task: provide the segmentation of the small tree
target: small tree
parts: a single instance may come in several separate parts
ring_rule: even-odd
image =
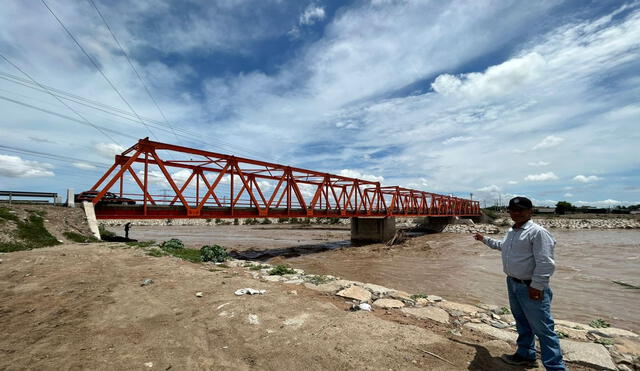
[[[211,245],[204,245],[200,250],[201,254],[201,258],[203,262],[209,261],[216,262],[223,262],[231,258],[225,249],[218,245],[209,246]]]
[[[567,212],[576,210],[575,209],[575,207],[570,203],[566,201],[559,201],[556,205],[556,213],[562,215],[563,215]]]

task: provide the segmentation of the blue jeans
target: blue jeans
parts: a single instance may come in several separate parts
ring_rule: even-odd
[[[558,337],[554,330],[554,322],[550,310],[550,306],[553,294],[550,288],[545,288],[543,292],[543,297],[539,300],[533,300],[529,298],[528,287],[525,283],[519,283],[507,276],[507,285],[511,310],[516,322],[517,331],[519,335],[517,339],[517,349],[516,353],[522,357],[532,360],[536,358],[535,345],[535,339],[534,335],[538,337],[540,343],[541,357],[543,364],[547,370],[567,370],[563,360]]]

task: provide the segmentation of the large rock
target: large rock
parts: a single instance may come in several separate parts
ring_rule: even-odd
[[[361,302],[367,302],[371,299],[372,295],[369,291],[357,286],[352,286],[342,290],[337,293],[337,295],[343,297],[360,301]]]
[[[589,341],[589,338],[587,337],[588,331],[586,330],[581,330],[569,327],[561,326],[563,325],[559,325],[555,327],[556,333],[561,332],[565,334],[568,338],[585,341]]]
[[[408,301],[413,301],[410,294],[406,292],[397,290],[392,290],[388,292],[386,296],[394,299]]]
[[[573,362],[592,367],[608,370],[615,370],[617,369],[608,351],[603,345],[592,343],[579,342],[561,339],[560,342],[561,348],[563,352],[563,356],[566,361]]]
[[[472,316],[476,315],[480,309],[476,306],[458,303],[447,301],[437,302],[437,305],[444,309],[449,310],[454,310],[463,312]]]
[[[471,329],[482,333],[490,336],[497,339],[505,341],[510,343],[515,344],[518,336],[517,333],[511,331],[499,329],[483,323],[473,323],[469,322],[469,323],[464,324],[464,326]]]
[[[404,307],[404,303],[398,300],[392,299],[376,299],[372,304],[373,306],[385,309],[394,308],[399,308]]]
[[[317,285],[310,283],[306,283],[305,286],[306,287],[313,290],[318,291],[332,293],[336,293],[336,292],[352,285],[353,285],[353,281],[341,280],[335,280],[323,284]]]
[[[574,322],[563,320],[556,319],[554,320],[555,324],[571,328],[583,330],[593,330],[594,328],[589,325]]]
[[[597,335],[608,337],[616,337],[620,336],[629,337],[638,337],[638,334],[635,333],[627,330],[611,327],[607,328],[599,328],[589,331],[596,334]]]
[[[427,319],[436,321],[445,324],[449,323],[449,314],[444,310],[438,307],[434,306],[430,306],[426,307],[422,307],[402,308],[401,311],[411,316],[421,319]]]

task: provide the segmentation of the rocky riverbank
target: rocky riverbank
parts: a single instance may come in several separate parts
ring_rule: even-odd
[[[517,337],[514,319],[507,308],[489,304],[472,305],[453,302],[434,295],[412,294],[374,284],[348,280],[328,275],[320,275],[305,274],[303,270],[296,269],[289,274],[279,275],[273,274],[273,266],[266,264],[261,265],[241,260],[234,260],[223,264],[227,266],[243,268],[255,279],[266,282],[275,282],[287,285],[301,285],[309,289],[337,296],[350,302],[352,310],[381,311],[390,316],[392,311],[401,316],[434,322],[447,327],[450,334],[463,337],[462,330],[469,330],[514,345]],[[636,333],[622,329],[610,327],[602,321],[594,321],[590,324],[582,324],[568,321],[556,320],[556,329],[560,336],[565,359],[570,362],[606,370],[633,370],[640,367],[640,337]]]

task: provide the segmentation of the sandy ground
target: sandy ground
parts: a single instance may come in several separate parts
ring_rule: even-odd
[[[48,248],[0,255],[0,370],[49,370],[53,369],[130,370],[144,369],[179,370],[227,369],[232,370],[352,370],[356,369],[391,370],[429,369],[434,370],[517,370],[502,363],[497,357],[513,349],[506,343],[481,337],[462,328],[462,337],[451,334],[453,327],[404,317],[396,311],[352,312],[344,300],[294,285],[261,282],[253,279],[243,268],[223,268],[191,263],[171,257],[154,258],[120,244],[99,243],[95,244],[66,244]],[[234,290],[247,287],[268,290],[265,295],[235,296]],[[448,363],[423,351],[433,352],[452,363]],[[145,287],[140,282],[149,278],[155,282]],[[572,369],[583,370],[588,368],[572,365]]]

